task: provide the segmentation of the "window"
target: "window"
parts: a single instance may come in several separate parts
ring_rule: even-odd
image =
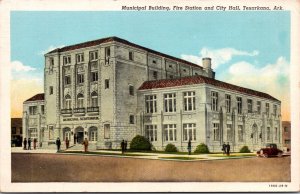
[[[53,72],[54,64],[54,58],[50,58],[50,62],[49,69],[50,72]]]
[[[211,98],[212,108],[211,106],[212,111],[218,111],[218,93],[213,91],[211,93]]]
[[[41,105],[41,114],[44,114],[44,105]]]
[[[50,86],[49,89],[49,94],[52,95],[53,93],[53,86]]]
[[[134,96],[134,87],[131,85],[129,85],[129,95]]]
[[[288,127],[284,127],[284,132],[288,132]]]
[[[152,63],[155,64],[156,64],[156,60],[152,60]]]
[[[134,116],[135,115],[130,115],[129,118],[129,122],[130,124],[134,124],[135,123],[134,119],[135,121]]]
[[[84,55],[82,52],[81,54],[77,54],[76,57],[76,61],[77,63],[81,63],[84,62]]]
[[[253,103],[251,99],[247,99],[247,101],[248,113],[252,113],[252,103]]]
[[[49,126],[49,140],[53,140],[54,138],[54,130],[53,126]]]
[[[98,52],[97,51],[93,51],[91,52],[90,53],[90,61],[94,61],[98,59]]]
[[[241,97],[237,97],[237,106],[238,114],[242,114],[242,98]]]
[[[12,127],[12,134],[16,134],[16,127]]]
[[[38,137],[37,129],[35,128],[29,128],[28,133],[29,138],[33,139],[32,140]]]
[[[183,141],[190,141],[188,140],[195,141],[196,139],[196,125],[195,123],[191,123],[189,124],[183,124]]]
[[[153,113],[157,112],[157,108],[156,95],[148,95],[146,96],[145,97],[146,113]]]
[[[92,92],[91,97],[91,106],[94,107],[98,107],[98,97],[97,92],[93,91],[95,92]]]
[[[36,115],[37,113],[37,106],[29,106],[29,114],[32,115]]]
[[[269,103],[266,103],[266,114],[269,115],[269,111],[270,107],[269,108]]]
[[[80,84],[84,83],[84,74],[78,74],[77,77],[77,83]]]
[[[98,72],[97,71],[95,72],[91,72],[91,80],[92,82],[97,81],[98,81]]]
[[[276,117],[277,114],[277,105],[274,104],[273,107],[273,112]]]
[[[104,137],[105,139],[109,139],[110,137],[110,124],[104,124]]]
[[[131,51],[129,51],[129,60],[133,61],[133,52]]]
[[[89,133],[89,141],[97,141],[97,128],[95,127],[91,127]]]
[[[213,140],[215,141],[219,141],[220,139],[220,132],[219,123],[213,123]]]
[[[232,141],[233,139],[233,134],[232,125],[231,124],[227,124],[227,141]]]
[[[229,113],[231,112],[231,96],[229,95],[225,95],[225,100],[226,112]]]
[[[238,140],[239,142],[243,142],[243,138],[244,134],[243,127],[242,125],[238,125]]]
[[[195,106],[195,92],[185,92],[183,93],[184,97],[184,110],[187,111],[192,111],[196,109]]]
[[[70,95],[66,95],[65,97],[65,101],[64,108],[67,109],[71,109],[71,96]]]
[[[267,127],[267,140],[269,141],[271,138],[271,134],[270,127]]]
[[[78,94],[77,97],[77,108],[83,108],[84,106],[84,95],[82,94]]]
[[[67,75],[69,76],[65,76],[65,80],[64,78],[65,82],[65,85],[67,85],[71,84],[71,76]]]
[[[176,95],[175,93],[171,93],[169,94],[164,94],[164,106],[165,112],[176,112]]]
[[[145,137],[149,139],[149,141],[157,141],[157,126],[155,125],[146,125],[145,128]]]
[[[71,64],[71,56],[64,56],[63,59],[63,64],[66,65]]]
[[[164,125],[164,140],[167,141],[176,141],[177,139],[176,128],[176,124],[167,124],[169,125]]]
[[[153,71],[153,78],[156,80],[158,78],[158,74],[157,71]]]
[[[105,89],[109,89],[109,79],[105,79]]]
[[[279,128],[275,127],[275,140],[279,139],[278,138],[278,129]]]
[[[257,101],[257,113],[260,114],[261,112],[261,102],[259,101]]]
[[[105,55],[106,57],[110,57],[111,53],[110,51],[110,47],[106,47],[105,50]]]

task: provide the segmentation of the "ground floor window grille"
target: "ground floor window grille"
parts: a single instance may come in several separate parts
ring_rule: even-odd
[[[35,128],[30,128],[28,132],[29,132],[29,136],[32,140],[33,139],[38,137],[37,129]]]
[[[215,141],[219,141],[220,139],[220,130],[219,123],[213,123],[213,140]]]
[[[267,138],[268,142],[271,138],[270,139],[271,135],[270,127],[267,127]]]
[[[190,141],[188,140],[195,141],[196,139],[196,124],[194,123],[191,123],[187,124],[183,124],[183,140],[186,141]]]
[[[145,128],[145,134],[146,138],[150,139],[148,140],[151,141],[157,141],[157,126],[155,125],[146,125]]]
[[[238,138],[239,142],[243,142],[243,134],[244,136],[243,132],[244,134],[243,130],[243,126],[242,125],[238,125]]]
[[[232,125],[231,124],[227,124],[227,139],[228,141],[232,141],[233,139],[233,134]]]
[[[165,141],[176,141],[177,139],[176,124],[167,124],[169,125],[164,125],[164,137]]]
[[[89,141],[97,141],[97,128],[94,127],[90,129],[89,137]]]
[[[52,140],[54,139],[54,130],[53,126],[49,126],[49,139]]]
[[[109,139],[110,137],[110,124],[105,124],[104,127],[104,137],[105,139]]]

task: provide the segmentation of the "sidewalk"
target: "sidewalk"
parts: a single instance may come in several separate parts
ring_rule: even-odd
[[[232,159],[243,158],[256,157],[254,156],[250,156],[244,155],[231,157],[227,157],[226,155],[222,156],[221,154],[205,154],[189,155],[179,154],[173,153],[175,154],[154,153],[134,152],[126,152],[123,156],[121,152],[122,151],[108,150],[91,150],[90,152],[86,153],[83,152],[83,149],[62,150],[62,152],[56,153],[58,152],[54,149],[45,149],[27,150],[23,150],[23,148],[19,147],[11,149],[12,153],[49,153],[53,154],[55,153],[59,154],[82,155],[91,155],[95,156],[114,157],[138,158],[148,159],[161,160],[191,161],[216,160]]]

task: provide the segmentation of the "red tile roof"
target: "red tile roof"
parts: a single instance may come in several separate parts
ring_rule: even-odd
[[[22,127],[22,118],[11,118],[11,127]]]
[[[25,101],[26,102],[35,101],[44,100],[44,93],[41,93],[37,94],[30,98]]]
[[[197,76],[183,77],[182,78],[170,79],[159,80],[149,81],[144,82],[140,87],[139,90],[145,90],[161,88],[165,88],[179,86],[187,85],[202,84],[207,84],[218,87],[219,88],[235,91],[249,95],[251,95],[268,99],[272,100],[279,101],[279,100],[273,97],[268,94],[261,92],[245,88],[231,84],[206,77],[198,75]]]
[[[202,69],[203,67],[185,60],[168,55],[151,49],[138,45],[121,38],[113,36],[114,37],[110,37],[94,40],[85,42],[73,45],[67,46],[60,48],[55,49],[47,53],[48,54],[58,52],[62,52],[84,48],[98,45],[104,43],[115,41],[131,46],[137,48],[142,49],[157,55],[171,59],[175,61],[179,62],[195,67],[200,68]]]

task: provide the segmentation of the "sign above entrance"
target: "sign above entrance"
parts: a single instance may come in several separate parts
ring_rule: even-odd
[[[63,121],[73,121],[88,120],[99,120],[99,117],[80,117],[78,118],[64,118]]]

